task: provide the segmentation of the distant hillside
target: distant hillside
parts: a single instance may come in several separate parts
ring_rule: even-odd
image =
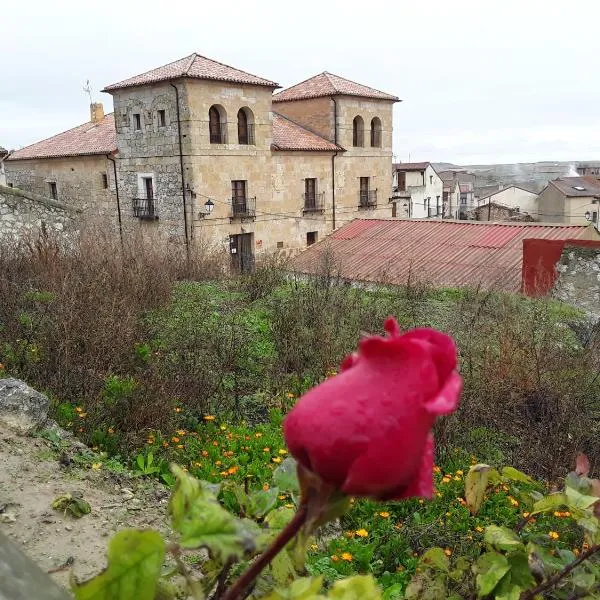
[[[542,161],[533,163],[498,164],[486,165],[455,165],[451,163],[433,163],[436,170],[461,169],[472,172],[476,175],[475,187],[481,187],[501,183],[505,185],[520,184],[539,192],[544,188],[548,181],[563,176],[577,176],[575,167],[580,164],[591,164],[590,161],[574,161],[568,162]]]

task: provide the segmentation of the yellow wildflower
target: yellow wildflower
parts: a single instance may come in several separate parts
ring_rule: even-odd
[[[442,483],[448,483],[452,480],[451,479],[449,476],[445,475],[442,479]]]
[[[438,466],[434,466],[433,468],[433,472],[435,473],[439,473],[441,472],[441,468]]]
[[[351,539],[354,538],[355,534],[356,533],[352,531],[348,531],[344,534],[347,538]]]
[[[332,561],[335,562],[339,561],[339,557],[336,555],[332,555],[331,558]]]
[[[530,515],[530,513],[528,512],[523,512],[523,516],[524,518],[528,518]]]
[[[287,398],[291,399],[295,397],[296,396],[292,393],[290,392],[289,391],[286,395]]]
[[[208,451],[204,450],[202,450],[201,455],[205,457],[208,457]]]
[[[558,532],[554,531],[549,531],[548,535],[551,539],[555,540],[559,539],[560,536]]]
[[[356,535],[362,538],[364,538],[368,536],[368,531],[364,529],[358,529],[360,530],[356,530],[355,533]]]
[[[235,474],[239,470],[239,466],[229,467],[228,472],[230,474]]]
[[[229,475],[227,471],[224,471],[220,473],[221,476],[226,477]]]
[[[259,438],[262,437],[263,434],[260,432],[256,432],[255,434],[255,438]]]
[[[184,445],[180,444],[178,444],[177,447],[179,449],[184,449]]]
[[[183,410],[179,407],[175,407],[174,410],[174,412],[179,413],[183,412],[181,411]]]
[[[215,416],[213,415],[206,415],[202,418],[206,421],[213,421],[215,420]]]
[[[514,498],[511,496],[509,496],[509,500],[511,504],[512,505],[516,507],[517,506],[519,506],[519,502]]]
[[[268,483],[264,483],[262,488],[264,491],[268,491],[270,488],[269,484]]]
[[[96,463],[94,463],[91,465],[92,469],[97,470],[101,469],[102,465],[102,463],[98,462]]]
[[[166,448],[169,446],[169,442],[165,441],[163,441],[162,445],[165,449]]]
[[[345,561],[350,562],[353,560],[353,557],[351,553],[347,552],[343,552],[341,555],[341,559]]]
[[[286,509],[287,508],[291,509],[295,508],[295,505],[291,503],[288,503],[284,505]]]
[[[271,460],[276,463],[281,463],[282,461],[283,460],[279,457],[275,457]]]
[[[223,462],[219,460],[218,459],[215,463],[216,466],[220,466],[222,463]]]
[[[461,477],[457,475],[456,475],[452,478],[456,481],[460,481],[461,479]]]
[[[114,428],[110,427],[108,429],[108,434],[113,434],[114,432]]]
[[[186,433],[186,431],[181,429],[179,431],[178,429],[176,433],[180,436],[184,436]]]
[[[284,500],[286,499],[286,495],[284,494],[282,494],[278,496],[279,501],[280,500]]]
[[[288,451],[284,449],[281,449],[277,452],[281,455],[285,455],[289,452]]]
[[[390,514],[389,512],[385,511],[381,511],[380,513],[379,511],[379,516],[386,519],[389,518]]]
[[[178,443],[180,440],[180,438],[175,436],[173,436],[171,441],[174,443]]]
[[[476,526],[475,529],[476,531],[480,533],[484,531],[484,528],[480,526]]]
[[[224,431],[227,429],[226,425],[221,425],[220,428],[223,432]]]
[[[452,554],[452,550],[448,548],[444,549],[444,552],[446,556],[451,556]]]
[[[79,413],[83,411],[83,409],[82,408],[78,406],[78,407],[75,408],[75,411]]]
[[[194,461],[193,464],[193,466],[198,468],[202,466],[200,462],[196,461]]]
[[[264,449],[263,447],[263,452],[268,453],[270,452],[270,448],[269,447],[265,447]]]
[[[86,418],[87,414],[86,412],[81,412],[78,414],[79,418],[83,418],[82,419]]]
[[[457,470],[456,473],[456,475],[461,476],[464,474],[463,470]]]
[[[311,544],[310,548],[311,548],[312,551],[317,551],[318,549],[318,545],[316,544]]]

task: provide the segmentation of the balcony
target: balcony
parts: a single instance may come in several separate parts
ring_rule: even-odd
[[[238,129],[238,143],[241,145],[255,145],[254,124],[247,124],[246,129]]]
[[[304,193],[303,195],[303,212],[324,212],[324,192],[319,193],[310,194]]]
[[[359,191],[359,208],[369,209],[377,206],[377,189],[373,190],[363,190]]]
[[[227,144],[227,129],[225,124],[223,124],[220,130],[210,130],[210,144]]]
[[[252,198],[231,198],[231,209],[230,220],[237,219],[254,219],[256,215],[256,197]]]
[[[156,212],[155,198],[133,198],[132,202],[133,206],[133,217],[143,220],[157,220],[158,216]]]

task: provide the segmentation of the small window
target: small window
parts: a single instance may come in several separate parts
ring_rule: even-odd
[[[133,114],[134,124],[134,130],[137,131],[141,131],[141,114],[139,113],[135,113]]]
[[[374,117],[371,121],[371,147],[381,147],[382,143],[381,137],[382,129],[381,121],[378,117]]]
[[[430,184],[434,183],[433,182],[433,177],[434,176],[430,175]]]
[[[392,216],[393,218],[397,217],[397,204],[398,203],[394,202],[392,204]]]
[[[107,174],[102,174],[102,180],[103,188],[106,189],[108,188],[108,178]]]
[[[56,200],[58,196],[57,191],[57,184],[54,182],[49,182],[49,189],[51,198]]]
[[[282,241],[278,241],[277,244],[277,248],[280,249],[284,247],[284,242]]]
[[[163,109],[161,109],[157,111],[158,119],[158,126],[161,127],[165,127],[166,125],[166,111]]]
[[[573,186],[573,190],[574,189],[578,191],[585,191],[586,189],[585,187],[581,186]]]
[[[309,231],[311,232],[307,232],[306,237],[307,235],[307,247],[316,243],[318,238],[318,232],[316,231]]]
[[[14,183],[10,182],[8,183],[8,187],[13,188],[13,184]]]

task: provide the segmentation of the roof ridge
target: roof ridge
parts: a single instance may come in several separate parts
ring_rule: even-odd
[[[227,64],[211,58],[200,54],[194,51],[195,58],[201,58],[231,69],[238,71],[255,78],[275,84],[278,86],[280,85],[276,82],[249,72]]]
[[[305,130],[306,131],[324,140],[337,146],[341,149],[343,149],[343,147],[331,140],[325,137],[313,130],[282,114],[274,110],[272,112],[278,116]]]
[[[184,70],[182,74],[187,75],[193,64],[198,56],[197,52],[193,52],[190,56],[190,60],[186,68]]]
[[[328,72],[324,72],[308,77],[304,80],[285,88],[274,94],[274,98],[283,93],[296,87],[308,82],[309,81],[321,75],[326,75],[327,73]]]

